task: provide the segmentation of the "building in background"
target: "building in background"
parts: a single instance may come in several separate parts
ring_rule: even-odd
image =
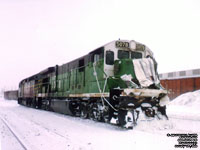
[[[192,69],[194,70],[189,70],[173,72],[166,73],[160,74],[159,75],[161,82],[162,86],[167,89],[170,93],[169,94],[170,99],[173,99],[178,96],[184,93],[189,92],[195,91],[200,89],[200,69]]]

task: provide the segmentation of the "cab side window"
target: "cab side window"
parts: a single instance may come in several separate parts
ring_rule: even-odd
[[[113,65],[114,63],[114,52],[112,51],[106,51],[106,64],[109,65]]]
[[[95,54],[94,57],[94,62],[98,62],[100,59],[100,55],[99,54]]]

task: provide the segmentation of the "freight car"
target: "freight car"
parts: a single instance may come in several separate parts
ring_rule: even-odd
[[[132,40],[116,40],[118,41],[113,41],[92,51],[88,54],[68,63],[58,66],[58,65],[51,67],[21,81],[19,85],[19,94],[18,103],[28,106],[38,108],[49,110],[75,116],[79,116],[83,118],[88,118],[99,121],[110,122],[113,118],[117,124],[123,127],[131,128],[136,124],[137,120],[141,114],[148,118],[156,117],[160,119],[163,115],[166,116],[165,110],[166,108],[165,104],[168,100],[167,91],[162,88],[158,77],[157,68],[157,64],[150,49],[145,45]]]
[[[13,90],[11,91],[5,91],[4,94],[4,99],[9,100],[18,100],[18,90]]]

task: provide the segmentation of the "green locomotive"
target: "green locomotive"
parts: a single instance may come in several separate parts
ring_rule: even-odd
[[[136,124],[137,120],[141,114],[145,114],[146,118],[158,117],[160,120],[163,115],[167,117],[165,109],[166,109],[166,103],[169,99],[167,95],[167,91],[163,89],[158,78],[157,65],[152,52],[147,46],[132,40],[117,40],[109,43],[92,51],[88,54],[75,60],[60,66],[50,67],[32,76],[21,81],[19,85],[18,103],[21,104],[32,107],[44,109],[70,115],[79,116],[83,118],[90,118],[99,121],[110,122],[113,118],[119,126],[131,128]]]

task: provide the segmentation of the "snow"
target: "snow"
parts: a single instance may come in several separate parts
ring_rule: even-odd
[[[172,101],[170,103],[168,107],[168,115],[172,115],[170,116],[181,118],[193,120],[199,120],[200,122],[200,90],[197,91],[191,92],[190,92],[183,94],[178,97]],[[175,112],[177,113],[174,113]]]
[[[173,100],[167,107],[167,113],[169,117],[169,120],[140,121],[136,127],[132,130],[123,129],[119,127],[109,124],[97,122],[87,119],[83,119],[47,111],[30,108],[24,106],[18,105],[16,101],[7,101],[0,98],[0,150],[19,150],[23,149],[16,140],[1,120],[1,118],[8,122],[17,135],[26,145],[27,149],[34,150],[86,150],[101,150],[105,149],[114,150],[139,150],[143,149],[166,150],[178,149],[173,146],[178,143],[177,141],[178,137],[168,137],[167,134],[174,134],[179,133],[183,134],[194,133],[200,135],[200,91],[196,91],[182,95]],[[200,142],[198,138],[198,145]]]

